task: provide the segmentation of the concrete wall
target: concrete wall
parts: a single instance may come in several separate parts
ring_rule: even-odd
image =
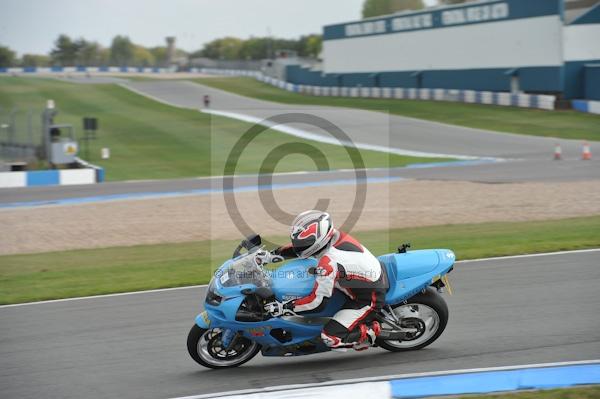
[[[598,83],[594,78],[595,74],[591,73],[588,81],[585,66],[591,64],[600,64],[600,3],[592,9],[575,20],[571,25],[565,26],[563,31],[564,53],[564,93],[566,98],[580,98],[597,99]],[[592,95],[595,97],[588,97]]]
[[[101,168],[85,168],[83,169],[49,170],[14,172],[0,172],[0,188],[19,187],[43,186],[54,185],[74,185],[100,183],[104,180],[104,170]]]
[[[342,73],[391,71],[504,68],[540,66],[559,66],[562,62],[561,35],[561,0],[505,0],[486,3],[464,5],[425,12],[404,13],[386,17],[324,27],[324,69],[326,73]],[[380,27],[379,31],[364,27],[370,24]]]
[[[594,100],[600,101],[600,63],[596,64],[589,64],[584,67],[584,82],[586,83],[584,89],[584,98]]]
[[[405,13],[324,27],[323,79],[334,74],[339,86],[363,86],[433,88],[499,91],[510,91],[512,75],[518,77],[520,90],[531,92],[561,92],[564,85],[562,73],[563,57],[562,0],[498,0],[481,3],[474,3],[419,12]],[[299,70],[293,83],[308,84],[308,75]],[[319,84],[312,76],[309,84]]]
[[[487,91],[510,91],[513,76],[518,80],[520,90],[533,93],[563,92],[565,98],[582,98],[588,92],[584,74],[584,65],[600,61],[600,3],[567,26],[563,24],[564,5],[562,0],[497,0],[440,8],[426,11],[403,13],[324,27],[323,71],[320,76],[298,68],[293,74],[295,84],[332,85],[330,76],[334,76],[334,85],[350,87],[359,86],[457,89]]]
[[[481,69],[547,66],[559,67],[562,63],[561,34],[562,24],[558,15],[551,16],[445,28],[345,39],[324,41],[324,72],[331,73],[377,72],[386,71],[439,70]]]

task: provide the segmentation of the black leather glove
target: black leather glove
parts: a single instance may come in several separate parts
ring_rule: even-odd
[[[264,250],[261,250],[256,253],[255,258],[257,264],[259,265],[263,265],[271,263],[277,263],[283,261],[284,259],[282,256],[274,254],[268,251]]]
[[[277,317],[288,314],[293,314],[293,307],[294,309],[293,301],[281,302],[276,301],[265,304],[264,307],[265,311],[269,313],[273,317]]]

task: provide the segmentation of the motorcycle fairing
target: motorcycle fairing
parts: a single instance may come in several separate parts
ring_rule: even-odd
[[[319,321],[314,323],[286,317],[274,318],[257,322],[239,322],[235,320],[236,314],[245,297],[241,292],[245,289],[256,290],[256,285],[246,284],[224,288],[217,278],[215,284],[217,292],[223,298],[218,307],[205,302],[205,311],[196,317],[196,324],[202,328],[221,328],[241,332],[244,336],[257,342],[263,347],[263,354],[275,356],[283,354],[301,355],[327,350],[319,347],[304,351],[319,336],[327,317],[333,316],[343,305],[345,296],[337,290],[323,310],[313,313],[309,317]],[[401,254],[390,254],[379,257],[386,269],[390,286],[385,298],[387,304],[392,305],[410,298],[433,283],[451,269],[455,259],[452,250],[434,250],[411,251]],[[276,298],[281,301],[287,296],[305,296],[309,294],[314,284],[315,276],[306,272],[308,268],[315,265],[316,260],[292,260],[275,271],[269,272],[273,278],[271,287]],[[283,343],[270,333],[277,328],[292,332],[292,339]],[[229,265],[227,261],[220,269]]]
[[[315,276],[308,272],[308,268],[317,266],[317,260],[310,258],[308,259],[296,259],[288,262],[275,270],[271,271],[271,287],[278,301],[285,301],[304,297],[310,294],[315,282]]]
[[[385,265],[390,286],[386,295],[385,300],[386,304],[393,305],[401,302],[415,295],[433,283],[442,276],[446,274],[453,266],[455,259],[455,255],[451,250],[443,249],[436,250],[427,250],[409,251],[405,253],[384,255],[379,257],[380,261]]]
[[[241,332],[244,336],[257,342],[264,347],[277,346],[283,346],[282,342],[271,335],[271,331],[277,329],[292,331],[292,339],[286,342],[285,345],[295,345],[314,338],[315,336],[319,336],[323,327],[322,323],[309,324],[296,322],[292,320],[287,320],[283,318],[271,318],[267,320],[256,322],[239,322],[235,320],[235,315],[244,298],[244,294],[240,296],[223,301],[218,307],[207,304],[205,305],[210,323],[210,328],[221,328]],[[204,319],[199,315],[196,319],[197,324],[202,327],[198,322],[204,323]]]

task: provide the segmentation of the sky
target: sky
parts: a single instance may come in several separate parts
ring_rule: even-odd
[[[122,34],[129,36],[134,43],[149,47],[164,45],[166,36],[176,36],[177,47],[187,51],[194,51],[202,48],[203,44],[219,37],[230,36],[245,38],[252,36],[267,36],[269,31],[273,37],[296,38],[304,34],[321,33],[323,25],[349,21],[359,19],[363,0],[0,0],[0,45],[8,46],[21,55],[25,53],[47,54],[60,33],[64,33],[75,38],[81,37],[108,46],[115,35]],[[425,0],[430,4],[436,0]]]

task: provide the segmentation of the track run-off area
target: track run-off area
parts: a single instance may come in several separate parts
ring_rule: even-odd
[[[429,347],[420,351],[405,353],[389,353],[380,349],[371,349],[365,352],[330,353],[294,358],[264,358],[259,356],[238,369],[215,371],[201,368],[188,357],[185,344],[186,336],[196,314],[202,310],[205,287],[201,286],[53,301],[0,307],[0,391],[7,397],[34,398],[92,398],[113,397],[166,398],[280,385],[301,384],[386,375],[527,364],[596,359],[600,357],[600,322],[596,316],[600,303],[596,288],[600,282],[600,249],[539,255],[509,257],[459,262],[450,276],[455,294],[445,296],[450,308],[450,321],[442,337]]]

